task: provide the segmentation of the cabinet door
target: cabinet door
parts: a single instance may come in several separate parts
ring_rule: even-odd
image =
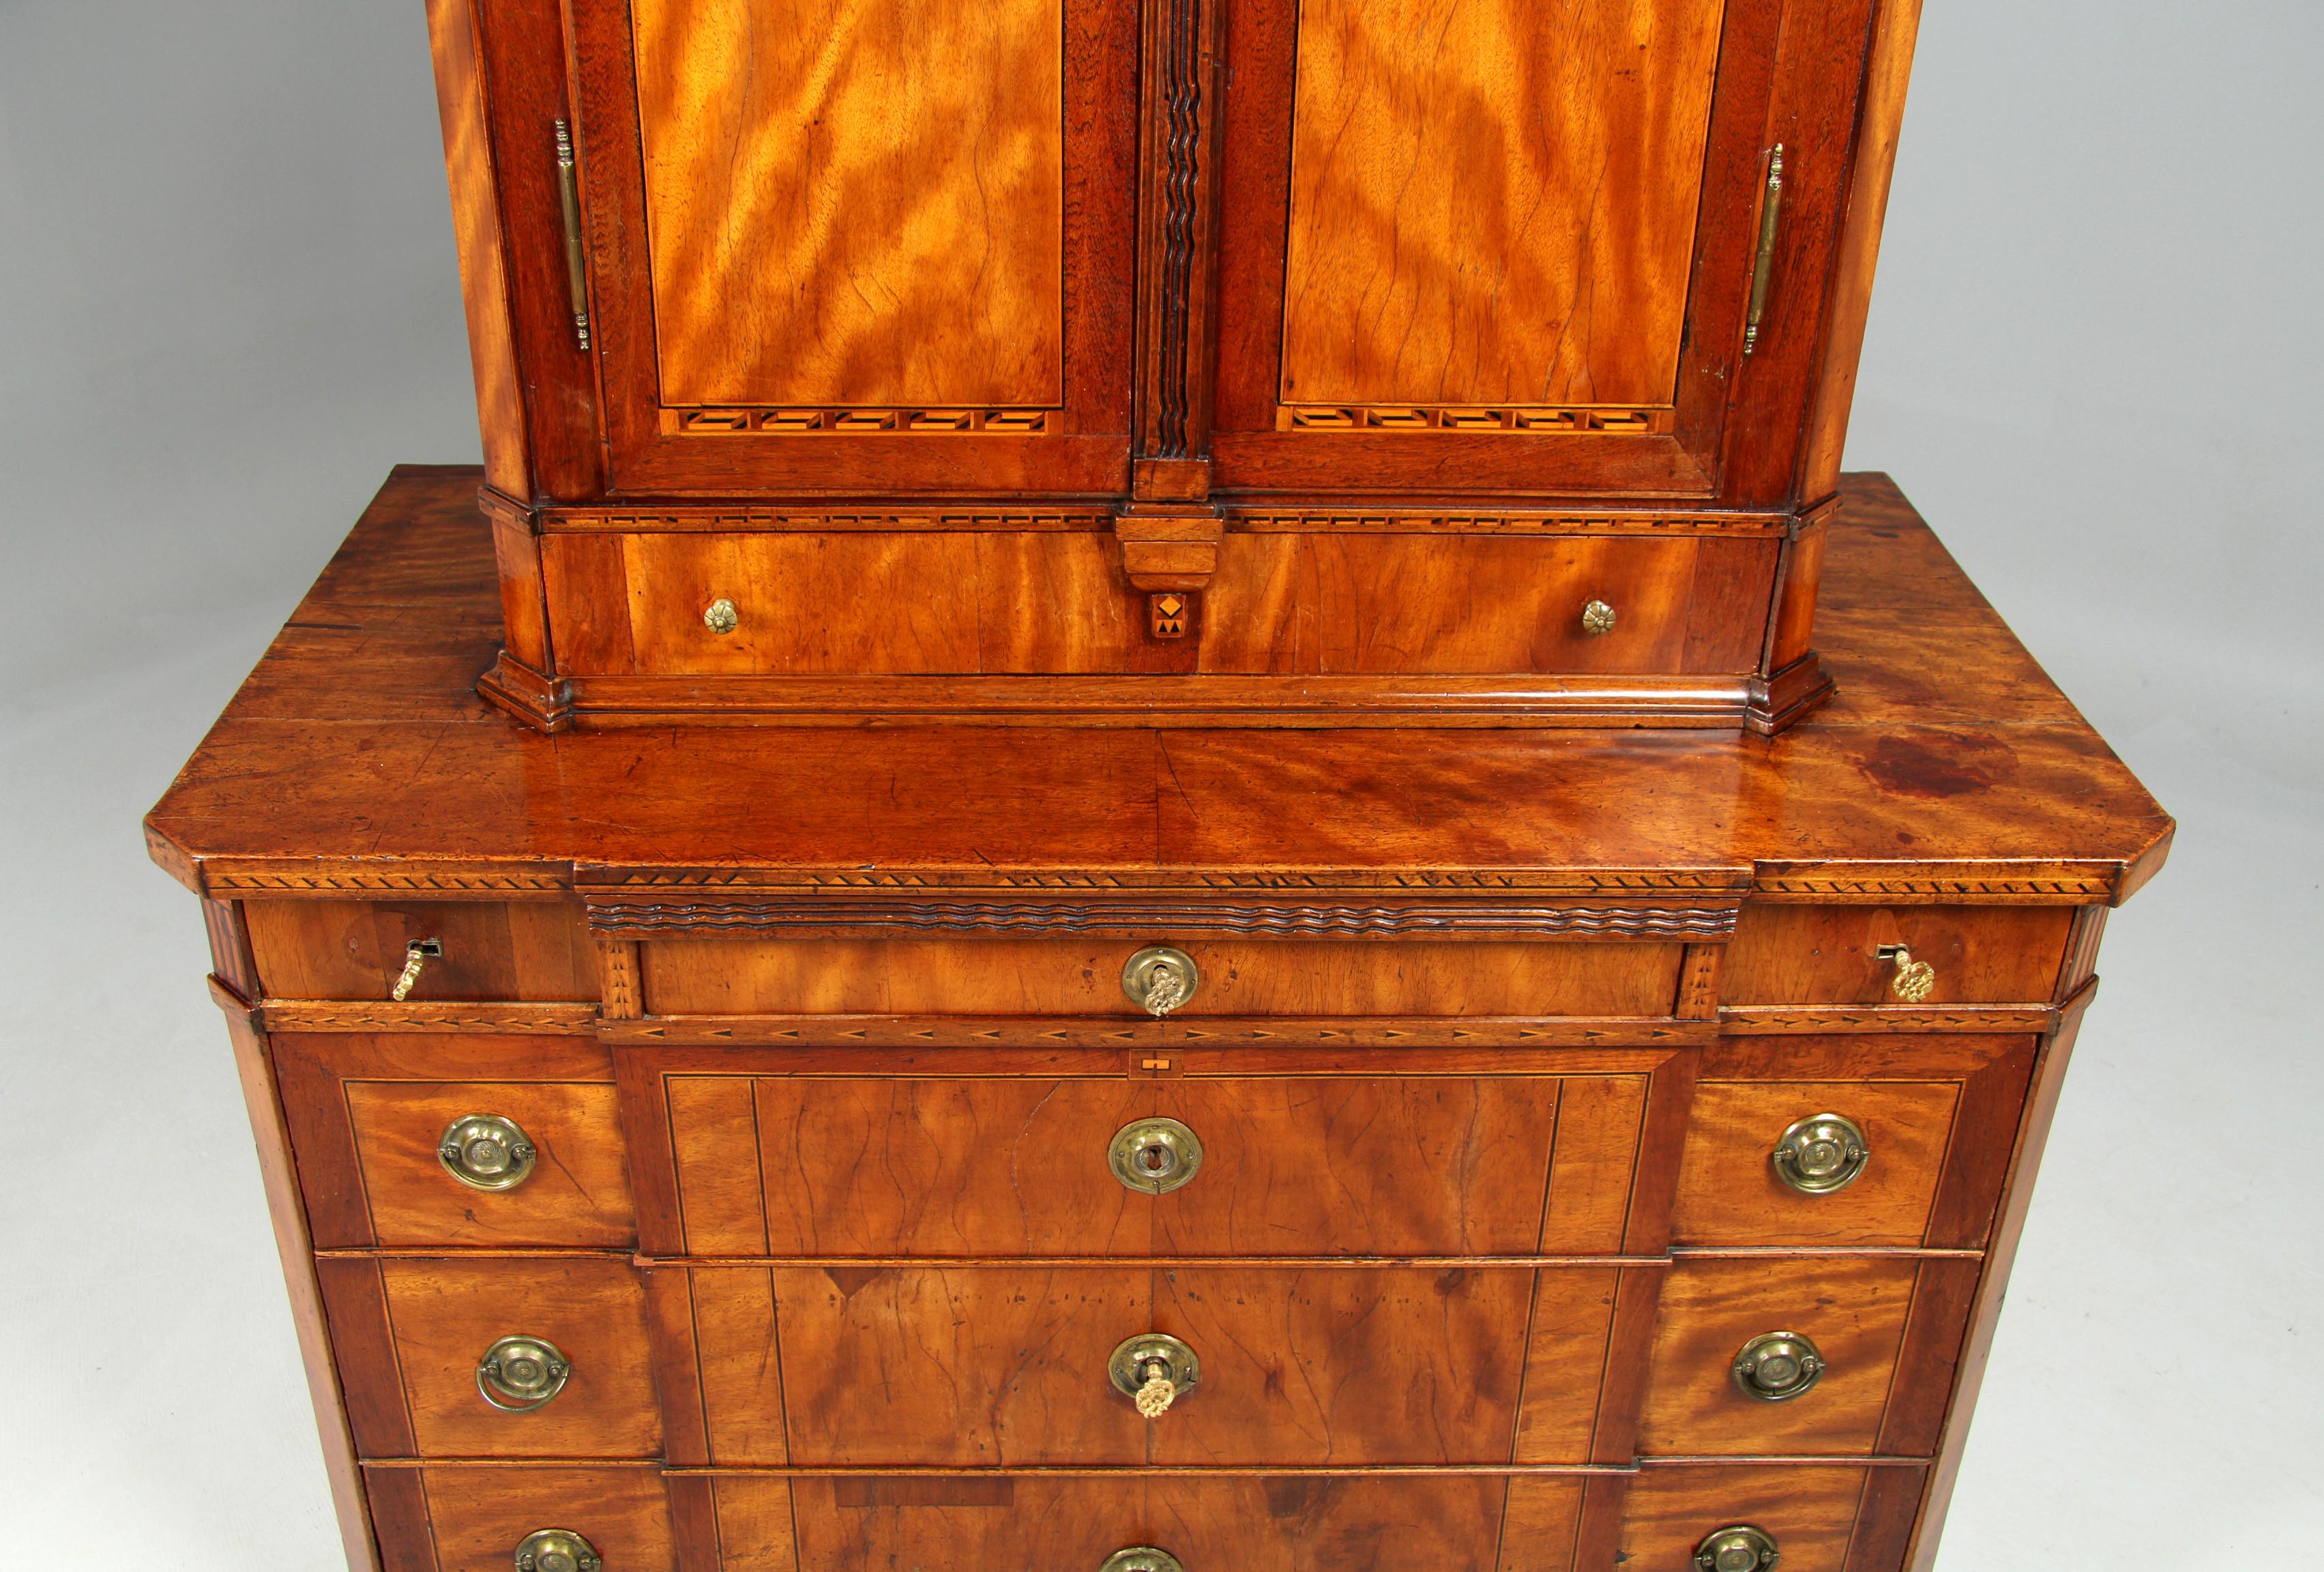
[[[1865,5],[1757,0],[1225,0],[1230,78],[1222,126],[1220,318],[1214,443],[1220,485],[1260,489],[1477,486],[1534,494],[1630,493],[1772,504],[1787,493],[1864,44]],[[1748,356],[1744,340],[1772,151],[1787,143],[1771,306]],[[1737,485],[1721,473],[1729,430],[1750,446]]]
[[[930,7],[885,0],[573,0],[580,172],[612,490],[1121,490],[1127,476],[1136,18],[1131,0],[999,0],[985,5]]]

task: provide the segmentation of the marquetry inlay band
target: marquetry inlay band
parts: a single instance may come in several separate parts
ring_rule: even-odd
[[[1046,434],[1050,411],[1043,409],[917,409],[858,407],[808,409],[665,409],[662,417],[667,434],[702,436],[752,434],[793,435],[832,435],[977,433],[1019,436]]]
[[[1305,432],[1360,431],[1374,433],[1456,433],[1655,435],[1670,431],[1674,411],[1666,408],[1432,405],[1323,405],[1295,404],[1277,406],[1277,430]]]

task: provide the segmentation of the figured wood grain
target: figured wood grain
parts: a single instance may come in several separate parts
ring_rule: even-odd
[[[466,1572],[502,1567],[520,1541],[536,1530],[555,1525],[586,1536],[608,1568],[670,1567],[675,1559],[670,1519],[662,1481],[652,1468],[542,1465],[493,1466],[440,1464],[417,1471],[422,1482],[440,1572]]]
[[[1706,1080],[1697,1087],[1692,1128],[1679,1179],[1674,1222],[1674,1241],[1689,1244],[1920,1245],[1925,1236],[1960,1093],[1958,1084],[1941,1081],[1878,1083],[1798,1081],[1761,1084]],[[1825,1113],[1840,1113],[1863,1129],[1870,1156],[1862,1176],[1841,1191],[1811,1197],[1793,1190],[1778,1179],[1769,1159],[1778,1139],[1793,1122]]]
[[[1909,1482],[1921,1471],[1812,1465],[1781,1466],[1689,1464],[1647,1468],[1628,1488],[1620,1536],[1620,1560],[1641,1567],[1683,1568],[1691,1565],[1695,1548],[1711,1530],[1730,1524],[1749,1523],[1777,1540],[1784,1572],[1864,1572],[1848,1558],[1859,1506],[1872,1475],[1895,1472]]]
[[[386,1297],[383,1263],[372,1258],[315,1258],[311,1264],[327,1318],[328,1355],[335,1373],[336,1406],[353,1440],[355,1455],[366,1457],[410,1456],[416,1449],[410,1409],[404,1389]]]
[[[1544,1253],[1620,1249],[1637,1173],[1650,1085],[1646,1076],[1572,1077],[1562,1086],[1556,1124],[1549,1143],[1550,1174],[1537,1245]]]
[[[1508,1480],[1499,1544],[1498,1572],[1572,1572],[1581,1564],[1576,1554],[1576,1538],[1581,1527],[1585,1482],[1580,1479],[1529,1476]]]
[[[1909,907],[1796,905],[1755,904],[1744,914],[1729,948],[1721,985],[1721,1002],[1729,1004],[1818,1003],[1875,1005],[1899,1003],[1893,991],[1896,965],[1875,953],[1883,945],[1904,943],[1914,959],[1935,966],[1934,986],[1925,1004],[2047,1002],[2064,954],[2074,910],[2064,906]]]
[[[373,1236],[380,1244],[478,1246],[539,1244],[617,1247],[634,1243],[636,1223],[611,1083],[532,1082],[392,1083],[354,1081],[345,1087],[346,1108],[368,1197]],[[444,1170],[437,1149],[455,1121],[479,1114],[511,1119],[530,1138],[537,1152],[533,1171],[514,1188],[487,1192],[462,1184]]]
[[[598,1258],[532,1256],[521,1259],[401,1258],[381,1263],[399,1369],[418,1453],[424,1456],[646,1456],[660,1453],[661,1429],[652,1383],[642,1281],[626,1262]],[[494,1341],[518,1334],[546,1338],[568,1356],[574,1371],[564,1390],[546,1406],[529,1414],[505,1414],[486,1403],[477,1391],[476,1366]]]
[[[444,953],[427,961],[409,997],[413,1003],[445,1000],[585,1001],[597,996],[595,955],[576,905],[524,902],[394,902],[254,900],[244,902],[251,941],[267,994],[291,999],[387,1001],[406,963],[406,946],[414,939],[437,939]]]
[[[1066,939],[934,939],[794,940],[650,940],[641,946],[647,1008],[657,1013],[1001,1013],[1139,1016],[1120,985],[1121,968],[1137,944]],[[1173,1019],[1253,1014],[1326,1015],[1653,1015],[1667,1013],[1674,994],[1680,946],[1656,943],[1355,943],[1341,941],[1188,940],[1203,979],[1195,995]]]
[[[908,11],[844,0],[776,9],[732,0],[640,0],[632,11],[660,382],[669,403],[1046,405],[1062,401],[1064,6],[1060,0],[1018,0],[938,12]]]
[[[793,1517],[791,1481],[781,1479],[727,1477],[713,1480],[720,1572],[798,1572],[798,1534]]]
[[[683,1270],[649,1268],[643,1271],[652,1381],[661,1422],[664,1460],[675,1466],[706,1466],[714,1460],[703,1397],[701,1328],[706,1321],[719,1325],[717,1306],[702,1307],[707,1313],[698,1317],[693,1273]],[[779,1426],[779,1382],[764,1411]],[[770,1373],[774,1367],[771,1342],[763,1346],[759,1364]],[[698,1519],[706,1506],[697,1500],[688,1510]],[[680,1533],[682,1551],[690,1536]]]
[[[1620,1383],[1610,1364],[1610,1342],[1622,1268],[1609,1267],[1543,1270],[1536,1274],[1526,1324],[1522,1399],[1518,1407],[1512,1459],[1519,1464],[1599,1460],[1595,1442],[1601,1390],[1608,1382]]]
[[[1383,0],[1312,0],[1300,7],[1282,371],[1285,402],[1668,403],[1674,390],[1722,7],[1719,0],[1637,0],[1600,5],[1391,5]]]
[[[722,1464],[783,1464],[789,1460],[780,1336],[773,1280],[768,1271],[741,1269],[704,1271],[677,1270],[655,1272],[655,1278],[687,1283],[691,1314],[686,1347],[695,1357],[691,1391],[706,1426],[708,1461]]]
[[[1890,1401],[1923,1400],[1922,1392],[1891,1395],[1922,1262],[1891,1258],[1768,1258],[1737,1260],[1681,1259],[1665,1282],[1638,1438],[1642,1452],[1676,1456],[1803,1456],[1875,1453]],[[1795,1333],[1812,1340],[1827,1364],[1816,1385],[1797,1398],[1775,1403],[1745,1396],[1731,1380],[1732,1361],[1751,1338],[1772,1332]]]
[[[666,1082],[657,1100],[665,1110],[669,1148],[676,1166],[676,1192],[685,1247],[689,1253],[706,1254],[755,1254],[766,1250],[769,1234],[760,1166],[761,1140],[750,1081],[738,1077],[691,1077]]]
[[[1343,1466],[1499,1462],[1509,1460],[1528,1353],[1521,1334],[1535,1299],[1535,1272],[1522,1269],[1468,1268],[1341,1271],[1240,1267],[1170,1269],[1154,1274],[1152,1328],[1185,1339],[1204,1361],[1204,1384],[1149,1426],[1149,1460],[1161,1465]],[[1581,1462],[1587,1454],[1587,1415],[1595,1408],[1596,1372],[1585,1366],[1544,1382],[1528,1398],[1545,1461]],[[1602,1277],[1607,1269],[1552,1267],[1538,1275]]]

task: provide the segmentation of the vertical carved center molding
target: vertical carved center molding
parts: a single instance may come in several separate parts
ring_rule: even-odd
[[[1136,404],[1131,499],[1115,522],[1131,583],[1150,596],[1199,594],[1213,573],[1222,526],[1208,497],[1210,427],[1221,0],[1144,0],[1140,22],[1140,146],[1137,268]],[[1156,611],[1156,636],[1174,637],[1184,631],[1184,617]]]

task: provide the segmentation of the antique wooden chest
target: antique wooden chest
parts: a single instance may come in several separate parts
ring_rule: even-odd
[[[470,687],[503,636],[495,565],[472,469],[400,470],[147,824],[154,857],[203,901],[353,1566],[398,1572],[1887,1572],[1929,1565],[2105,917],[2161,865],[2172,824],[2036,667],[1888,484],[1855,477],[1831,519],[1821,625],[1840,697],[1775,741],[1714,731],[688,726],[541,733],[512,726]]]
[[[707,714],[807,723],[834,714],[1118,724],[1649,724],[1780,729],[1829,691],[1811,643],[1824,521],[1833,500],[1918,14],[1918,0],[1021,0],[958,9],[793,0],[430,0],[429,7],[506,631],[485,691],[542,728]]]

